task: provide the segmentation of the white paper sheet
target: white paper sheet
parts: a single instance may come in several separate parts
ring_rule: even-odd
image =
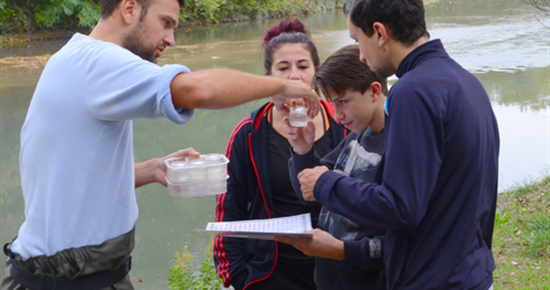
[[[225,236],[256,239],[273,240],[275,236],[283,236],[299,238],[310,238],[314,235],[303,232],[312,230],[311,223],[311,218],[310,213],[298,215],[278,218],[250,220],[226,222],[212,222],[208,223],[205,230],[198,230],[199,233],[212,234],[216,234],[221,236]]]

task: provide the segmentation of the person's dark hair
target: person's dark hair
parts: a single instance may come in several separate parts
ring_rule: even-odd
[[[423,0],[358,0],[352,7],[350,13],[350,19],[351,23],[360,28],[369,37],[374,34],[373,25],[376,21],[385,25],[389,28],[389,32],[393,39],[401,42],[406,45],[411,45],[418,39],[423,36],[430,36],[426,28]]]
[[[123,0],[101,0],[101,10],[100,17],[102,18],[106,18],[110,16],[121,2]],[[151,3],[155,1],[156,0],[135,0],[142,6],[142,10],[140,16],[140,22],[144,18]],[[185,4],[185,0],[178,0],[178,2],[180,6],[180,8],[184,6]]]
[[[272,63],[273,52],[283,44],[292,43],[299,43],[306,44],[309,48],[316,72],[319,67],[320,62],[316,47],[310,38],[309,30],[297,19],[293,20],[283,20],[269,29],[264,36],[262,45],[264,56],[264,68],[268,74],[270,74]]]
[[[345,94],[347,90],[357,91],[364,94],[373,82],[380,82],[383,95],[388,95],[387,83],[386,79],[381,79],[375,72],[371,71],[367,64],[359,59],[360,51],[357,44],[346,46],[338,50],[329,56],[312,79],[312,83],[317,93],[322,92],[325,97],[328,101],[332,101],[329,95],[334,94],[341,96]]]

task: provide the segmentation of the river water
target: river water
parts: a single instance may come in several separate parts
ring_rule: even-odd
[[[550,121],[549,114],[550,80],[550,19],[519,0],[440,0],[426,4],[427,25],[432,39],[440,38],[451,56],[475,75],[481,81],[489,95],[499,124],[501,140],[499,190],[503,190],[548,174],[550,153]],[[165,187],[155,184],[137,190],[140,215],[137,225],[136,243],[131,275],[136,289],[167,289],[169,270],[176,252],[187,246],[197,262],[202,261],[202,253],[210,238],[195,232],[214,219],[214,196],[171,201]],[[0,201],[1,218],[0,242],[4,243],[12,239],[23,221],[23,202],[18,172],[19,134],[34,89],[47,58],[61,47],[67,40],[62,40],[2,48],[0,59]],[[268,20],[189,29],[178,29],[176,46],[165,51],[158,64],[182,63],[194,70],[216,67],[226,67],[263,75],[262,60],[258,52],[262,34],[277,20]],[[191,146],[202,153],[223,153],[230,134],[236,123],[265,101],[259,101],[221,111],[197,111],[189,123],[179,126],[164,120],[139,120],[134,123],[134,143],[136,162],[163,155]],[[346,21],[341,11],[333,11],[301,18],[311,31],[322,61],[335,50],[352,42],[346,29]]]

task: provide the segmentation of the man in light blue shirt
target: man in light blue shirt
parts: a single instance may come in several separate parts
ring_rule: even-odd
[[[319,109],[318,97],[308,85],[266,76],[258,76],[227,69],[217,69],[192,72],[183,65],[166,65],[161,67],[154,64],[166,47],[174,45],[173,29],[177,27],[179,11],[184,0],[102,0],[101,19],[90,35],[75,34],[68,43],[49,60],[38,82],[21,134],[20,172],[25,205],[25,220],[15,241],[4,249],[9,256],[1,289],[132,289],[128,276],[130,254],[134,245],[134,228],[138,215],[135,188],[153,182],[165,183],[166,168],[161,157],[134,165],[133,151],[132,120],[142,118],[154,119],[164,117],[178,124],[186,123],[191,117],[195,108],[220,109],[271,96],[278,107],[283,108],[285,98],[306,98],[312,115]],[[191,147],[174,153],[166,157],[198,155]]]

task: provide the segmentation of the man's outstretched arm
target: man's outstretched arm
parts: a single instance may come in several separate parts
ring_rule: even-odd
[[[173,78],[171,85],[172,100],[176,108],[201,109],[220,109],[232,107],[252,101],[268,97],[272,97],[277,109],[289,111],[289,107],[283,103],[287,98],[304,98],[309,109],[308,113],[312,119],[318,112],[320,107],[320,100],[316,93],[311,89],[310,85],[299,81],[292,81],[269,76],[261,76],[228,69],[209,69],[186,73],[182,73]]]

